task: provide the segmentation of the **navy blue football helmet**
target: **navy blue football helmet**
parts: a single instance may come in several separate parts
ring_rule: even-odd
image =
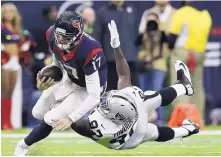
[[[78,14],[74,12],[70,11],[66,11],[55,21],[54,28],[54,32],[55,44],[61,49],[68,52],[69,51],[78,44],[81,39],[83,34],[83,30],[84,26],[83,25],[83,21],[82,17]]]

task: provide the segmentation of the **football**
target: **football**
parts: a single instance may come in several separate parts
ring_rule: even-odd
[[[61,81],[62,77],[63,77],[63,73],[61,69],[57,66],[51,65],[44,67],[40,72],[39,78],[42,79],[44,77],[46,77],[45,81],[46,80],[48,80],[48,78],[52,77],[50,78],[54,79],[54,82],[58,82]]]

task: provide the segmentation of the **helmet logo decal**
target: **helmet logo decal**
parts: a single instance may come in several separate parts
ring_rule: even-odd
[[[123,114],[118,112],[115,116],[116,119],[119,120],[124,120],[126,118]]]
[[[80,27],[80,22],[78,20],[74,20],[73,23],[73,27],[77,28],[77,29],[81,30]]]
[[[74,23],[73,25],[74,27],[79,28],[79,24],[78,23]]]

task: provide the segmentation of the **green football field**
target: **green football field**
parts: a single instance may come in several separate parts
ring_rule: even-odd
[[[164,143],[151,142],[145,143],[139,146],[135,149],[127,150],[111,150],[104,147],[91,141],[90,139],[84,138],[70,131],[62,132],[63,133],[54,132],[46,139],[31,147],[28,155],[35,156],[153,156],[163,156],[161,155],[168,156],[188,155],[191,156],[221,156],[221,127],[209,127],[198,135],[196,135],[182,140],[178,139],[172,140],[168,142]],[[1,141],[2,147],[1,151],[3,156],[12,156],[14,151],[15,145],[18,141],[27,134],[30,130],[21,129],[23,130],[11,131],[2,131],[2,137]]]

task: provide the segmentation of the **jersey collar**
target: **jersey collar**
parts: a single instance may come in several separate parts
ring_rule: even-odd
[[[72,51],[66,54],[57,46],[56,47],[58,51],[58,52],[64,61],[69,61],[70,60],[75,56],[77,48],[80,46],[83,41],[82,39],[78,44],[79,45],[77,45],[71,50]]]

